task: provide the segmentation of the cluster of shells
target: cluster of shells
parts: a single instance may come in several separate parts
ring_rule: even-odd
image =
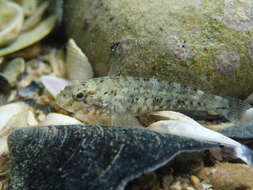
[[[85,55],[71,38],[64,46],[68,48],[57,48],[49,44],[42,41],[46,36],[52,32],[56,24],[56,15],[49,14],[47,11],[49,4],[47,1],[23,0],[10,1],[0,0],[0,175],[2,188],[6,189],[8,185],[8,166],[9,152],[7,142],[8,136],[16,129],[20,128],[55,125],[82,124],[82,122],[72,117],[64,110],[56,105],[55,100],[58,93],[67,85],[68,81],[77,80],[84,81],[93,77],[92,66]],[[203,126],[187,116],[174,112],[165,111],[150,114],[154,117],[161,118],[147,127],[148,129],[161,132],[193,138],[195,139],[229,145],[237,149],[241,149],[241,144],[221,134],[203,127]],[[186,181],[179,178],[172,179],[171,172],[167,172],[167,175],[164,175],[162,183],[165,189],[182,189],[185,183],[185,189],[210,189],[213,186],[204,181],[200,182],[199,178],[193,175]],[[237,152],[237,156],[245,162],[250,162]],[[155,174],[150,174],[145,178],[156,178]],[[236,168],[235,170],[245,172],[242,168]],[[205,175],[211,171],[203,172],[199,175]],[[204,167],[202,162],[196,167]],[[138,189],[135,184],[132,189]]]

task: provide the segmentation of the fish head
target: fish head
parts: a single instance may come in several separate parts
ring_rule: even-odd
[[[74,113],[78,111],[80,111],[84,112],[88,111],[89,105],[88,105],[86,100],[87,94],[85,89],[83,85],[79,82],[76,81],[67,86],[57,95],[56,100],[56,104],[62,108],[70,112]]]

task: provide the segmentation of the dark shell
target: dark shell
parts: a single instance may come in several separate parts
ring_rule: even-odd
[[[139,128],[115,127],[86,126],[82,125],[69,125],[67,126],[51,126],[31,128],[19,129],[13,132],[8,138],[8,143],[11,155],[11,159],[12,167],[10,175],[10,189],[15,190],[94,190],[122,190],[129,181],[147,172],[152,171],[164,165],[174,158],[178,154],[184,152],[206,150],[218,145],[191,139],[167,134],[163,134],[145,129]]]
[[[40,84],[34,81],[32,81],[29,85],[23,88],[18,89],[18,96],[22,97],[23,98],[33,98],[37,97],[42,94],[43,89]]]

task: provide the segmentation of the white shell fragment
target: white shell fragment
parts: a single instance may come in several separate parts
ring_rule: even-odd
[[[149,126],[148,129],[157,131],[163,133],[165,133],[193,138],[199,140],[207,141],[211,142],[220,143],[223,145],[233,147],[235,152],[236,156],[241,159],[247,163],[251,165],[253,164],[252,159],[252,152],[246,147],[238,142],[215,131],[206,128],[187,116],[183,115],[183,114],[171,111],[163,111],[165,112],[161,112],[153,113],[153,115],[161,115],[159,116],[170,118],[174,120],[162,120],[154,123]]]
[[[65,89],[64,88],[68,83],[69,82],[61,78],[58,78],[53,76],[47,75],[45,75],[41,77],[41,81],[49,93],[50,93],[55,99],[57,95],[61,90]]]
[[[69,39],[67,49],[67,56],[66,60],[67,68],[67,75],[69,80],[74,80],[85,81],[93,77],[93,71],[91,66],[86,56],[79,47],[78,47],[73,39]]]
[[[19,34],[21,31],[24,18],[23,11],[23,9],[17,4],[13,2],[5,1],[0,1],[0,46],[6,45],[7,44],[16,39]]]
[[[52,113],[48,114],[45,120],[45,121],[39,124],[44,126],[51,125],[65,125],[78,124],[82,124],[82,123],[74,118],[73,118],[69,116],[57,113]]]
[[[8,104],[6,105],[0,106],[0,154],[1,155],[8,152],[7,143],[7,138],[8,136],[14,129],[37,125],[38,123],[35,118],[35,116],[31,107],[22,102],[17,102],[15,103]]]
[[[201,125],[193,119],[181,113],[173,111],[157,111],[159,112],[155,112],[148,114],[151,115],[161,117],[167,120],[176,120],[190,124],[195,125],[202,127],[202,125]]]

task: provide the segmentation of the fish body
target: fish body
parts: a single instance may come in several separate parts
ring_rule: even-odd
[[[241,100],[234,98],[227,98],[206,93],[202,91],[176,83],[170,83],[167,81],[151,78],[128,77],[120,76],[107,76],[103,77],[90,79],[82,83],[76,82],[66,87],[57,97],[56,101],[58,105],[71,112],[75,113],[92,115],[93,114],[107,115],[114,114],[130,114],[134,116],[139,116],[151,112],[164,110],[187,111],[202,111],[216,113],[223,116],[229,120],[234,122],[238,122],[241,119],[244,112],[251,107],[249,104]]]

